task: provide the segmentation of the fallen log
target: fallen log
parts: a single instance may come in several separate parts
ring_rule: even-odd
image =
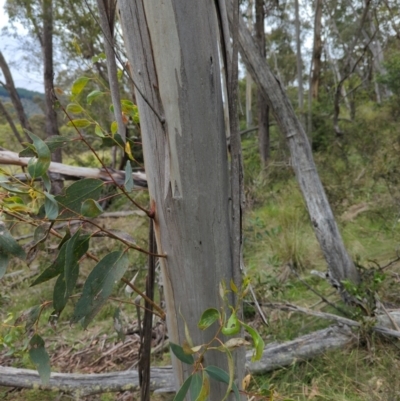
[[[72,166],[55,162],[51,162],[48,171],[51,173],[56,173],[67,179],[94,178],[109,182],[114,182],[119,185],[123,185],[125,181],[125,171],[111,169],[82,167]],[[6,150],[0,150],[0,165],[14,165],[23,167],[27,166],[30,159],[29,157],[20,157],[17,153]],[[147,182],[145,173],[141,172],[134,172],[132,174],[134,186],[144,188],[142,187],[147,187]]]
[[[79,397],[109,392],[128,391],[134,391],[139,389],[138,373],[132,370],[101,374],[74,374],[52,373],[49,383],[45,385],[41,383],[38,373],[33,370],[0,367],[0,386],[14,387],[31,389],[36,388],[44,390],[53,390]],[[281,367],[288,366],[296,362],[307,360],[327,351],[350,345],[356,338],[348,326],[332,326],[281,344],[276,343],[270,344],[265,348],[261,360],[257,362],[251,362],[252,351],[246,353],[246,369],[253,374],[259,374],[274,370]],[[167,367],[155,367],[151,369],[151,390],[160,393],[175,392],[173,371],[171,366]]]

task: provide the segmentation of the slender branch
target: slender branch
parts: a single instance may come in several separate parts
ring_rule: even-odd
[[[166,315],[162,308],[153,301],[148,297],[133,284],[128,280],[125,278],[121,278],[122,283],[123,282],[139,295],[147,302],[152,305],[154,309],[158,312],[161,319],[165,320]]]

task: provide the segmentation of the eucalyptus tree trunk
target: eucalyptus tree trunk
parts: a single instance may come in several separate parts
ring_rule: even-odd
[[[252,91],[253,81],[250,73],[246,70],[246,125],[248,129],[253,126],[252,103]],[[253,26],[253,0],[248,0],[247,11],[247,20],[249,28]]]
[[[57,112],[54,108],[55,98],[53,81],[54,81],[53,47],[53,0],[43,0],[42,4],[43,18],[43,23],[42,32],[38,34],[42,50],[44,71],[45,103],[45,128],[47,137],[59,135],[57,116]],[[53,194],[57,194],[61,192],[63,188],[63,181],[60,176],[53,176],[51,184],[51,191]],[[52,153],[51,157],[52,161],[62,163],[62,154],[61,147]]]
[[[290,103],[281,84],[271,71],[265,59],[261,57],[255,43],[248,30],[244,21],[240,17],[239,30],[239,44],[243,62],[252,75],[259,88],[261,88],[274,115],[281,132],[285,136],[291,155],[294,171],[305,201],[313,228],[320,245],[328,266],[328,271],[331,278],[338,287],[342,288],[341,281],[348,279],[354,283],[359,283],[359,274],[345,247],[316,168],[307,136]],[[227,12],[231,21],[232,15],[232,7]]]
[[[301,48],[301,32],[300,25],[299,4],[299,0],[295,0],[295,19],[296,41],[296,51],[297,69],[298,91],[298,99],[299,105],[300,115],[303,116],[303,66]]]
[[[258,142],[261,162],[264,167],[268,166],[270,155],[270,141],[269,118],[269,107],[262,91],[259,87],[257,90],[258,112]],[[256,16],[255,27],[255,36],[259,49],[260,55],[264,58],[266,57],[265,38],[265,30],[264,21],[265,17],[264,4],[264,0],[255,0],[255,12]]]
[[[318,99],[319,93],[320,74],[321,68],[322,41],[321,39],[322,21],[322,0],[315,0],[315,7],[314,30],[314,37],[313,48],[312,63],[311,86],[311,91],[312,99]]]
[[[25,136],[29,143],[31,140],[26,131],[32,132],[32,129],[28,119],[25,113],[22,103],[15,87],[14,81],[10,70],[8,64],[5,59],[1,51],[0,52],[0,69],[2,70],[5,81],[5,83],[2,83],[5,88],[9,94],[13,105],[16,112],[21,125],[24,130]],[[20,143],[22,141],[17,137]]]
[[[218,33],[216,13],[213,0],[167,0],[163,1],[119,0],[119,11],[127,55],[136,90],[136,97],[140,115],[145,165],[151,201],[155,211],[154,226],[159,253],[167,255],[161,260],[167,310],[167,321],[170,340],[181,345],[185,341],[184,318],[195,344],[202,344],[210,340],[215,333],[211,328],[203,332],[198,329],[197,323],[204,309],[220,306],[219,285],[223,279],[227,284],[235,274],[232,267],[231,224],[229,212],[231,206],[230,199],[227,151],[218,49]],[[191,367],[180,363],[176,358],[172,358],[176,381],[179,387],[192,371]],[[216,365],[227,371],[225,356],[217,351],[205,356],[205,364]],[[227,386],[212,382],[210,400],[222,399]],[[244,359],[237,362],[237,374],[244,367]]]

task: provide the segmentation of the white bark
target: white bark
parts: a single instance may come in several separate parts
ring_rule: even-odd
[[[127,54],[135,82],[161,118],[157,117],[143,97],[136,91],[141,121],[145,165],[150,195],[156,209],[155,224],[158,251],[168,256],[162,260],[162,271],[167,309],[167,322],[171,342],[182,344],[185,339],[183,317],[186,321],[194,343],[201,344],[211,339],[213,329],[201,333],[197,327],[198,320],[205,309],[219,306],[218,286],[222,279],[228,284],[233,275],[230,222],[229,217],[229,198],[226,139],[217,42],[218,36],[214,4],[212,0],[159,1],[119,0],[120,17]],[[191,372],[191,368],[172,358],[176,380],[179,385]],[[227,364],[218,352],[206,356],[206,364],[213,364],[227,370]],[[212,386],[211,399],[221,399],[227,386]]]

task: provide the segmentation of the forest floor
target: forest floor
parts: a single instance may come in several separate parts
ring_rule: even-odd
[[[326,312],[339,313],[321,300],[321,295],[337,306],[344,306],[338,295],[324,279],[312,274],[312,270],[325,271],[326,265],[309,222],[306,209],[293,177],[288,169],[283,172],[280,165],[279,180],[273,174],[279,168],[272,165],[269,175],[252,167],[248,154],[254,151],[254,140],[244,140],[244,152],[247,162],[246,195],[248,202],[244,225],[245,263],[260,302],[286,302]],[[372,334],[366,327],[355,332],[360,340],[348,348],[330,352],[308,361],[302,361],[264,375],[251,377],[251,390],[264,389],[265,400],[400,401],[400,344],[398,340]],[[53,371],[95,373],[135,368],[137,363],[139,336],[137,330],[136,310],[132,299],[128,299],[123,285],[118,285],[116,299],[107,304],[86,331],[68,324],[73,308],[68,306],[55,329],[46,323],[51,311],[44,312],[41,334],[45,337]],[[347,248],[366,278],[372,276],[373,290],[381,300],[395,306],[400,305],[400,264],[397,253],[400,242],[399,212],[384,190],[375,189],[367,199],[347,196],[335,197],[340,190],[330,183],[326,189],[333,201],[334,212]],[[28,267],[19,263],[7,272],[20,272],[3,280],[0,298],[0,365],[28,368],[34,368],[27,353],[27,338],[23,326],[13,324],[23,311],[52,298],[51,285],[44,284],[30,288],[32,272],[40,268],[38,264]],[[289,340],[299,336],[328,326],[330,322],[313,317],[264,308],[270,326],[264,326],[251,305],[246,303],[244,309],[246,319],[258,328],[266,343]],[[70,396],[36,390],[23,390],[0,388],[0,399],[10,401],[70,401]],[[144,218],[133,216],[119,221],[109,219],[105,224],[128,230],[139,244],[145,246],[147,235]],[[119,303],[118,299],[124,299],[131,303],[124,304],[122,316],[127,334],[124,341],[117,338],[111,318]],[[157,350],[152,357],[153,365],[166,365],[170,363],[169,352],[163,348],[162,341],[166,333],[161,330],[155,337],[154,346]],[[136,394],[104,394],[87,399],[102,401],[125,401],[138,399]],[[144,282],[146,258],[139,254],[132,264],[132,275],[139,271],[138,283]],[[113,249],[113,241],[98,240],[93,251],[99,255],[107,249]],[[346,308],[354,319],[363,320],[359,310]],[[51,256],[42,254],[39,264],[48,265]],[[89,271],[89,265],[82,269]],[[112,206],[119,209],[121,205]]]

